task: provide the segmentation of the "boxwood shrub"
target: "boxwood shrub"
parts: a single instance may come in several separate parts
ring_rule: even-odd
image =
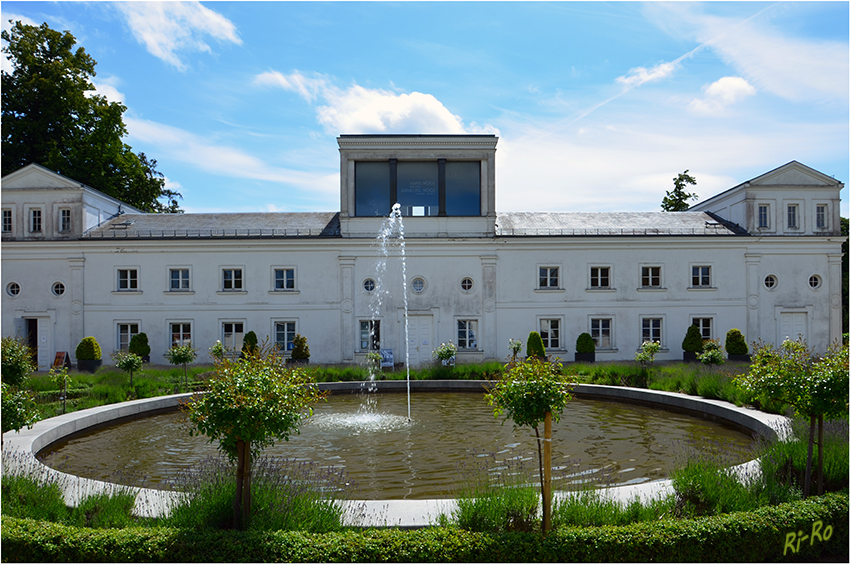
[[[200,531],[162,528],[88,529],[2,516],[3,561],[14,562],[31,561],[224,562],[299,561],[310,562],[600,562],[633,562],[637,561],[682,562],[693,561],[712,562],[795,561],[848,556],[848,496],[846,491],[753,511],[689,520],[667,520],[623,526],[568,528],[556,530],[543,539],[538,533],[475,533],[452,527],[434,527],[415,530],[385,529],[318,534],[279,532]],[[810,542],[811,531],[819,525],[820,538]],[[797,545],[798,535],[808,537]]]

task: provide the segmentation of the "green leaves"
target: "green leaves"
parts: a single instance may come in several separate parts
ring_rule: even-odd
[[[210,380],[208,391],[188,404],[189,418],[199,432],[209,437],[211,441],[219,441],[221,450],[232,460],[236,459],[236,442],[241,440],[249,444],[254,456],[278,440],[288,440],[291,433],[297,433],[302,419],[312,413],[310,405],[325,396],[312,383],[304,368],[286,368],[282,359],[266,346],[259,353],[240,360],[224,359],[217,364],[217,376]]]
[[[489,405],[494,406],[494,415],[497,417],[503,413],[514,422],[515,426],[528,426],[535,428],[543,421],[547,412],[551,412],[554,421],[558,421],[562,410],[572,398],[570,391],[573,384],[560,374],[560,364],[534,358],[530,358],[524,362],[513,365],[508,371],[489,391],[485,398]]]

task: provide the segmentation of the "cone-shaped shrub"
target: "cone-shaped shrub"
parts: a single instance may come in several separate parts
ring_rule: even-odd
[[[576,353],[595,353],[595,342],[590,334],[586,332],[579,334],[576,343]]]
[[[748,346],[744,336],[740,330],[736,328],[733,328],[728,331],[726,335],[725,347],[727,354],[738,355],[744,355],[748,354]]]
[[[530,358],[535,358],[544,359],[546,356],[545,348],[541,337],[539,333],[535,331],[531,331],[528,337],[526,349],[526,356]]]
[[[699,328],[695,325],[691,325],[688,329],[685,337],[682,343],[682,349],[686,352],[702,352],[703,348],[703,338]]]
[[[150,351],[151,351],[146,333],[142,332],[131,337],[128,348],[128,352],[132,353],[142,358],[150,355]]]
[[[100,360],[102,355],[100,346],[94,337],[88,336],[81,340],[76,349],[75,353],[77,360]]]
[[[247,356],[256,353],[258,349],[258,339],[254,331],[250,331],[246,333],[243,339],[243,345],[241,351],[243,355]]]

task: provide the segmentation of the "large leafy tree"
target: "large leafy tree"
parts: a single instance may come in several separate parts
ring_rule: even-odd
[[[76,40],[72,34],[53,30],[45,24],[33,26],[14,21],[11,29],[0,34],[5,43],[2,50],[11,63],[12,73],[2,71],[2,175],[6,175],[30,163],[36,163],[83,183],[140,209],[151,212],[179,212],[179,193],[165,188],[165,177],[156,168],[156,160],[148,158],[144,153],[135,153],[122,139],[127,133],[123,118],[126,107],[96,94],[91,80],[95,75],[95,62],[82,47],[75,48]]]
[[[265,448],[280,440],[288,441],[290,434],[299,432],[300,420],[312,413],[311,405],[324,396],[312,382],[303,368],[285,368],[283,356],[264,343],[257,351],[235,360],[224,357],[216,361],[216,376],[211,379],[207,391],[187,404],[190,420],[200,433],[219,443],[219,447],[236,466],[236,497],[234,501],[234,524],[238,527],[247,527],[251,512],[251,476],[252,460]]]
[[[688,169],[682,173],[679,173],[674,179],[674,189],[671,191],[667,191],[661,205],[662,211],[671,211],[675,212],[688,210],[690,206],[687,201],[698,199],[697,193],[690,193],[685,190],[687,185],[697,185],[696,178],[688,174]]]

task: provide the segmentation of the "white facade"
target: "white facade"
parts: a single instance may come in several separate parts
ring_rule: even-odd
[[[705,335],[722,340],[729,329],[738,327],[749,341],[777,342],[801,334],[820,351],[841,336],[841,242],[838,214],[841,183],[794,161],[679,213],[495,213],[495,158],[497,139],[491,135],[341,136],[341,204],[339,213],[275,214],[145,214],[122,204],[103,195],[33,164],[2,179],[2,208],[11,225],[4,224],[2,251],[2,335],[29,334],[38,348],[39,367],[46,370],[58,350],[72,353],[83,336],[94,335],[104,351],[104,360],[138,331],[148,334],[154,362],[160,362],[174,340],[190,341],[207,361],[206,350],[218,339],[236,347],[245,332],[285,344],[297,332],[307,337],[313,363],[360,363],[371,346],[394,350],[395,362],[404,362],[405,331],[401,265],[396,249],[390,250],[385,273],[377,274],[382,258],[375,239],[382,220],[372,209],[389,209],[390,197],[403,204],[411,366],[429,360],[434,346],[450,340],[461,346],[458,362],[507,357],[509,338],[525,340],[531,330],[543,333],[548,352],[572,361],[577,335],[590,331],[598,341],[597,361],[631,359],[645,337],[662,340],[660,359],[682,359],[681,343],[690,324],[699,323]],[[42,234],[26,231],[33,207],[42,210]],[[62,232],[62,209],[70,209],[71,233]],[[373,341],[367,333],[378,321],[379,333]]]

